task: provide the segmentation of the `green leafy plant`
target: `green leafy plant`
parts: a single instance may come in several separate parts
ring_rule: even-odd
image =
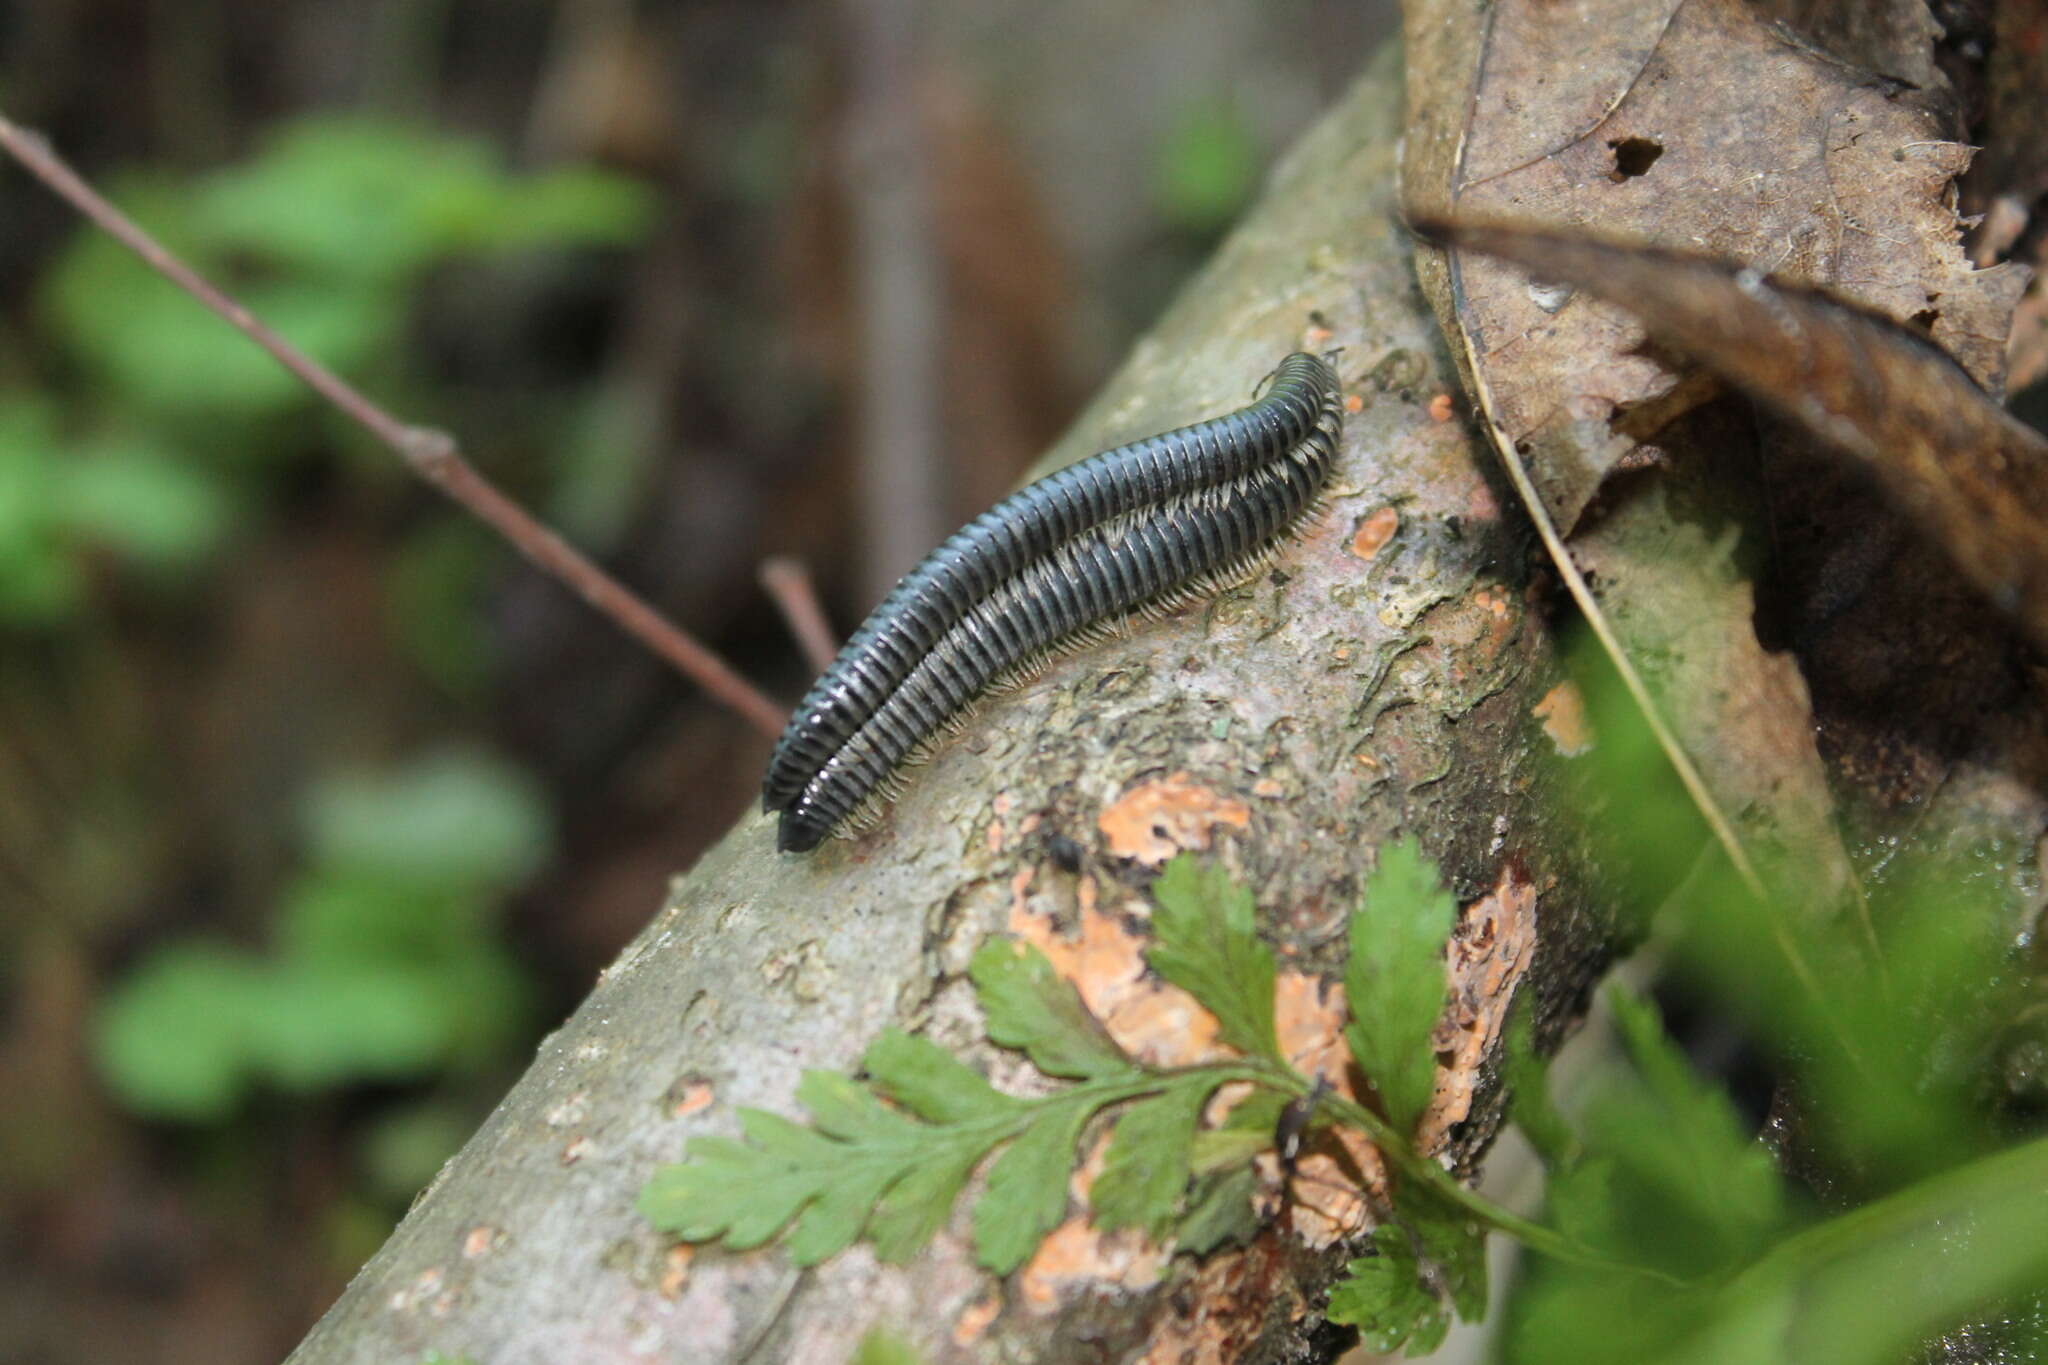
[[[746,1249],[785,1236],[792,1260],[813,1264],[865,1237],[889,1261],[913,1256],[945,1221],[973,1173],[987,1173],[970,1217],[977,1260],[999,1274],[1018,1268],[1067,1213],[1069,1177],[1090,1124],[1114,1125],[1088,1202],[1097,1227],[1132,1228],[1198,1256],[1256,1233],[1254,1158],[1274,1145],[1283,1114],[1354,1128],[1374,1141],[1396,1172],[1391,1211],[1330,1292],[1326,1313],[1382,1353],[1428,1354],[1457,1317],[1476,1322],[1488,1306],[1483,1234],[1502,1230],[1540,1254],[1510,1301],[1505,1348],[1509,1361],[1883,1360],[2048,1273],[2048,1139],[2001,1148],[1962,1083],[2010,1010],[1992,1002],[1957,1012],[1955,993],[1998,977],[1988,946],[1914,906],[1934,904],[1923,884],[1892,918],[1907,954],[1878,973],[1848,926],[1815,934],[1807,961],[1828,966],[1817,979],[1760,954],[1765,908],[1735,879],[1696,878],[1706,929],[1688,919],[1680,959],[1797,1050],[1799,1075],[1837,1105],[1818,1140],[1864,1159],[1871,1195],[1826,1217],[1780,1173],[1723,1089],[1697,1074],[1649,1003],[1615,987],[1606,996],[1621,1059],[1598,1070],[1574,1119],[1556,1109],[1524,1003],[1511,1018],[1505,1058],[1514,1118],[1547,1164],[1546,1222],[1526,1220],[1468,1191],[1414,1151],[1409,1139],[1435,1078],[1429,1040],[1447,988],[1441,954],[1456,911],[1432,866],[1407,843],[1387,846],[1350,923],[1347,1047],[1386,1111],[1369,1110],[1295,1072],[1275,1043],[1275,958],[1257,936],[1252,896],[1213,866],[1176,858],[1156,881],[1150,966],[1210,1009],[1236,1059],[1176,1069],[1151,1068],[1126,1055],[1037,949],[1006,939],[984,945],[970,971],[991,1040],[1069,1085],[1037,1098],[1006,1095],[938,1045],[892,1030],[868,1048],[861,1079],[810,1071],[797,1088],[811,1126],[753,1109],[739,1112],[743,1138],[694,1138],[685,1162],[659,1170],[640,1195],[642,1214],[676,1236]],[[1208,1098],[1227,1081],[1249,1082],[1255,1093],[1212,1127],[1203,1118]]]
[[[999,939],[979,950],[969,970],[993,1043],[1023,1052],[1041,1073],[1073,1082],[1044,1097],[1007,1096],[939,1046],[892,1029],[869,1046],[860,1080],[820,1070],[804,1074],[796,1094],[813,1116],[809,1127],[757,1109],[739,1111],[743,1139],[694,1138],[685,1162],[657,1171],[638,1201],[644,1216],[678,1237],[746,1249],[783,1235],[792,1260],[810,1265],[865,1237],[889,1261],[913,1256],[944,1222],[972,1173],[987,1168],[971,1218],[977,1260],[999,1274],[1017,1268],[1064,1217],[1081,1135],[1098,1118],[1112,1121],[1108,1148],[1088,1200],[1097,1227],[1134,1229],[1196,1255],[1255,1232],[1253,1157],[1274,1145],[1275,1125],[1289,1102],[1316,1104],[1320,1122],[1344,1122],[1369,1132],[1404,1175],[1397,1217],[1332,1298],[1332,1316],[1372,1325],[1382,1339],[1425,1347],[1440,1338],[1451,1306],[1469,1317],[1485,1305],[1482,1227],[1510,1216],[1476,1199],[1405,1142],[1435,1069],[1427,1041],[1446,994],[1442,954],[1455,909],[1432,867],[1410,842],[1386,846],[1355,923],[1374,939],[1356,978],[1395,1000],[1348,1036],[1382,1093],[1400,1096],[1400,1128],[1293,1070],[1277,1046],[1274,1018],[1275,958],[1257,936],[1253,897],[1219,869],[1182,855],[1156,881],[1150,966],[1217,1016],[1220,1037],[1243,1055],[1231,1060],[1173,1069],[1150,1067],[1124,1053],[1037,948]],[[1258,1088],[1216,1127],[1203,1127],[1204,1106],[1219,1086],[1236,1080]]]
[[[228,524],[232,501],[228,489],[209,471],[184,464],[154,441],[108,431],[76,442],[65,438],[57,409],[42,398],[0,396],[0,625],[42,626],[68,618],[83,600],[89,554],[108,550],[130,569],[162,577],[174,575],[205,559],[221,541]]]
[[[60,381],[0,394],[0,626],[51,628],[76,619],[93,556],[108,553],[129,575],[155,587],[192,579],[267,503],[276,467],[321,447],[279,434],[314,401],[297,379],[233,330],[209,316],[102,232],[83,226],[38,284],[48,352],[63,357],[81,381],[70,396]],[[361,374],[404,353],[412,309],[428,271],[453,263],[524,251],[619,247],[638,241],[652,220],[652,199],[644,185],[607,171],[575,167],[515,176],[484,143],[362,117],[322,116],[282,124],[253,159],[194,182],[128,176],[115,193],[124,206],[208,276],[233,280],[238,297],[310,353],[344,374]],[[400,634],[436,678],[460,686],[477,671],[460,586],[448,581],[460,571],[473,583],[484,560],[436,555],[432,564],[395,585]]]
[[[224,1118],[255,1084],[266,1082],[298,1092],[365,1080],[408,1080],[492,1056],[514,1035],[525,1007],[526,982],[494,934],[493,911],[545,854],[550,839],[545,806],[523,776],[480,754],[456,751],[431,757],[383,779],[335,778],[315,792],[306,815],[312,863],[282,904],[275,949],[267,953],[205,939],[174,942],[155,949],[100,1005],[97,1042],[102,1074],[124,1103],[147,1114],[196,1121]]]
[[[1778,1125],[1779,1151],[1760,1142],[1724,1087],[1698,1075],[1649,1004],[1611,987],[1606,998],[1620,1057],[1592,1071],[1571,1119],[1558,1111],[1525,1014],[1509,1029],[1506,1069],[1515,1120],[1546,1163],[1547,1222],[1589,1258],[1535,1258],[1506,1306],[1501,1355],[1507,1362],[1894,1361],[1974,1317],[1973,1347],[2005,1359],[2037,1359],[2048,1346],[2037,1288],[2048,1279],[2048,1150],[2026,1108],[2023,1072],[2006,1074],[2007,1096],[1987,1084],[1996,1056],[2038,1038],[2043,981],[1988,930],[1997,923],[1965,846],[1954,861],[1895,866],[1865,888],[1874,936],[1860,915],[1799,922],[1796,945],[1784,933],[1792,897],[1761,896],[1715,852],[1691,867],[1704,832],[1676,792],[1660,786],[1662,767],[1631,705],[1602,689],[1600,669],[1585,669],[1600,745],[1595,787],[1631,793],[1631,819],[1592,822],[1589,833],[1618,841],[1610,865],[1637,869],[1639,900],[1680,885],[1653,923],[1668,976],[1721,1019],[1740,1027],[1770,1063],[1794,1117]],[[1830,1172],[1818,1194],[1781,1172],[1780,1156]],[[1780,865],[1760,864],[1765,887],[1790,885],[1802,872],[1795,850]]]

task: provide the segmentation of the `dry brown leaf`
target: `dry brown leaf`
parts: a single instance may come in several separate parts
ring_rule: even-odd
[[[1894,98],[1895,86],[1823,54],[1736,0],[1572,0],[1567,4],[1506,0],[1495,9],[1449,195],[1438,200],[1462,217],[1513,217],[1663,242],[1762,265],[1791,278],[1829,284],[1898,319],[1923,318],[1937,340],[1994,391],[2002,378],[2007,320],[2025,276],[2017,270],[1974,271],[1963,254],[1947,189],[1971,155],[1926,108]],[[1572,303],[1569,289],[1536,283],[1496,263],[1473,261],[1458,266],[1457,316],[1488,379],[1493,420],[1523,446],[1552,515],[1568,533],[1609,472],[1636,444],[1607,427],[1615,412],[1662,396],[1672,385],[1671,373],[1640,352],[1641,329],[1617,308]]]
[[[1509,227],[1468,225],[1445,228],[1444,238],[1625,305],[1648,326],[1653,339],[1698,359],[1828,444],[1856,458],[1997,604],[2016,614],[2038,641],[2048,644],[2048,442],[1995,404],[1954,361],[1917,333],[1819,291],[1775,283],[1727,264],[1668,251]]]

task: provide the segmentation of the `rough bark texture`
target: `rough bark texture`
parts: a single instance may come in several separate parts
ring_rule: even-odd
[[[1393,215],[1402,73],[1389,50],[1276,173],[1269,193],[1045,464],[1237,406],[1285,351],[1338,348],[1352,411],[1327,506],[1275,567],[1244,588],[1063,660],[1026,688],[991,703],[933,759],[874,833],[800,858],[775,854],[771,821],[749,817],[675,886],[666,905],[292,1358],[299,1363],[417,1361],[430,1351],[496,1365],[647,1360],[845,1360],[873,1324],[904,1331],[929,1360],[1327,1359],[1332,1344],[1314,1309],[1344,1247],[1311,1251],[1277,1231],[1203,1265],[1084,1235],[1059,1265],[1042,1259],[1002,1284],[977,1271],[957,1225],[907,1267],[879,1266],[864,1248],[802,1273],[771,1249],[744,1255],[674,1248],[634,1214],[636,1191],[695,1134],[732,1132],[735,1104],[789,1112],[802,1068],[848,1069],[885,1024],[922,1028],[1013,1082],[1016,1068],[986,1050],[962,971],[984,937],[1026,924],[1067,933],[1079,907],[1134,908],[1161,853],[1206,845],[1254,889],[1270,936],[1291,968],[1329,972],[1341,959],[1343,922],[1382,840],[1412,830],[1439,861],[1475,930],[1453,954],[1453,1039],[1426,1134],[1454,1167],[1469,1171],[1500,1121],[1492,1065],[1508,994],[1528,986],[1553,1033],[1576,1011],[1606,943],[1557,811],[1560,743],[1535,712],[1560,679],[1524,529],[1445,395],[1455,382]]]

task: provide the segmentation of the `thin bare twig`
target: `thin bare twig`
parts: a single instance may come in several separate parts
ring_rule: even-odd
[[[64,162],[42,136],[0,115],[0,146],[34,176],[156,271],[235,327],[330,404],[400,456],[420,476],[495,529],[541,570],[566,585],[636,640],[768,735],[779,735],[787,714],[731,667],[541,523],[470,465],[448,433],[402,422],[276,333],[238,302],[209,283],[104,198]]]
[[[794,556],[778,556],[766,558],[758,569],[759,582],[772,598],[813,670],[821,673],[832,663],[837,651],[837,645],[806,565]]]

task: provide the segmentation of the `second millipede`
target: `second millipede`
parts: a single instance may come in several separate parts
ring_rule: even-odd
[[[907,574],[859,628],[799,705],[772,754],[763,785],[763,809],[780,812],[777,843],[781,851],[808,851],[836,829],[863,826],[891,794],[901,769],[921,757],[988,689],[1028,675],[1061,650],[1102,638],[1130,616],[1155,615],[1244,580],[1287,540],[1317,501],[1335,457],[1342,416],[1338,377],[1327,361],[1297,352],[1280,362],[1264,395],[1235,412],[1099,453],[1035,481],[970,522]]]

